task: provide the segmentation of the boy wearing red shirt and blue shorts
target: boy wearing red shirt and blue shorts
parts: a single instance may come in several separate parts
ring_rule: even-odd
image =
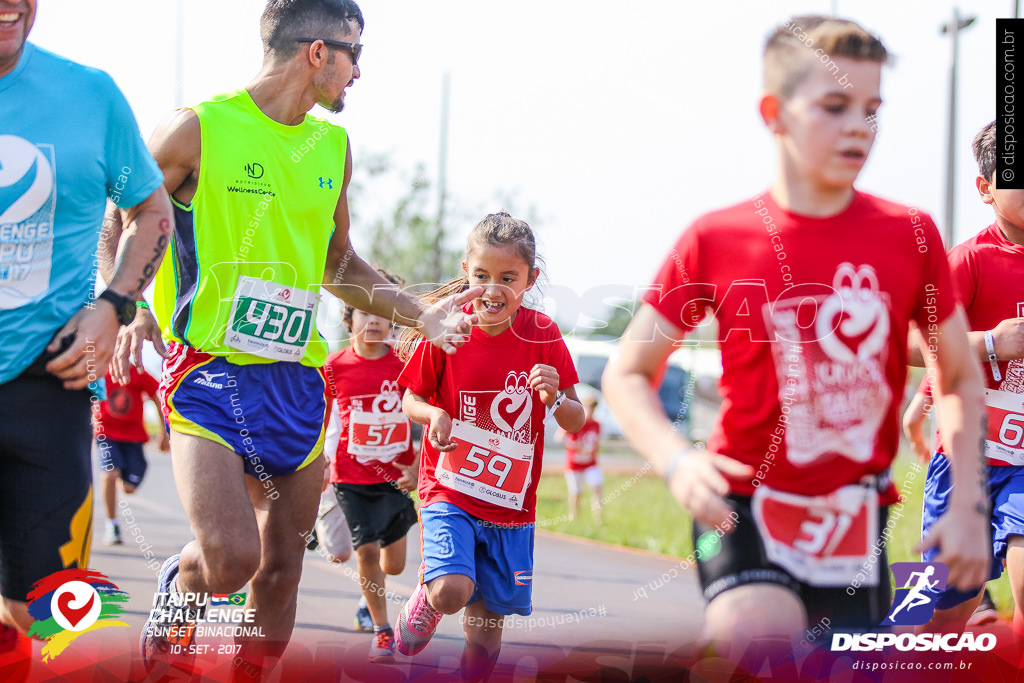
[[[988,417],[984,448],[988,466],[991,525],[989,532],[991,561],[989,579],[999,578],[1005,560],[1015,604],[1013,625],[1018,634],[1024,634],[1024,505],[1019,500],[1024,489],[1024,314],[1024,285],[1020,276],[1024,268],[1024,190],[1000,189],[995,171],[997,154],[996,125],[993,121],[974,137],[973,150],[980,169],[976,182],[981,199],[995,210],[995,222],[948,253],[954,290],[966,311],[971,345],[969,356],[978,359],[985,382],[985,407]],[[922,527],[925,536],[950,504],[953,484],[948,438],[940,422],[935,455],[930,461],[926,480]],[[981,599],[982,592],[949,586],[936,597],[933,618],[921,628],[922,632],[962,631]],[[933,547],[923,552],[923,561],[933,561],[936,553]]]

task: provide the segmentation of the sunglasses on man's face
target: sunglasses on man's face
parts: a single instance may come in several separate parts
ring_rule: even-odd
[[[352,60],[354,66],[357,64],[362,51],[363,45],[359,43],[344,42],[325,39],[299,38],[296,42],[305,43],[312,43],[318,40],[322,42],[329,47],[334,47],[348,52]]]

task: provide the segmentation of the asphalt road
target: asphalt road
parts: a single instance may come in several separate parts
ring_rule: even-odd
[[[681,666],[700,627],[702,606],[695,570],[669,558],[605,546],[539,530],[536,538],[533,604],[533,614],[505,624],[502,653],[492,679],[521,681],[541,677],[577,679],[600,670],[617,673],[607,680],[633,680],[640,671],[677,669]],[[38,658],[38,643],[29,680],[53,680],[53,676],[68,675],[67,680],[138,680],[144,677],[137,651],[138,636],[153,603],[158,565],[192,537],[175,490],[169,457],[149,449],[150,468],[138,493],[124,499],[135,527],[122,523],[125,545],[109,547],[102,544],[103,514],[97,502],[93,526],[94,540],[90,567],[101,571],[130,596],[124,617],[129,627],[107,628],[81,635],[63,654],[44,665]],[[461,614],[445,617],[429,647],[414,657],[399,657],[395,664],[368,664],[367,657],[371,636],[353,629],[353,616],[360,596],[354,558],[341,565],[331,564],[316,552],[306,552],[300,588],[296,624],[290,647],[269,680],[366,680],[371,681],[452,680],[463,644]],[[404,574],[388,578],[389,612],[393,625],[402,605],[414,589],[419,559],[418,529],[414,527],[408,539],[409,558]],[[210,640],[210,652],[198,656],[209,680],[226,680],[231,656],[214,652],[224,643]],[[565,462],[562,453],[549,452],[550,462]]]

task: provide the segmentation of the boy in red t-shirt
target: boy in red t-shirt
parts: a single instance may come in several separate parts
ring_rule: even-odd
[[[995,120],[980,131],[973,141],[974,155],[980,170],[975,182],[983,202],[993,206],[996,221],[976,235],[951,249],[948,254],[954,291],[966,310],[971,348],[966,356],[975,360],[985,379],[984,405],[987,412],[987,432],[983,436],[988,468],[988,497],[991,504],[990,522],[986,533],[991,560],[988,580],[999,578],[1005,562],[1015,603],[1014,628],[1019,636],[1024,636],[1024,503],[1020,503],[1024,486],[1024,282],[1024,190],[1000,189],[996,163],[1001,147],[996,138],[997,129]],[[929,462],[922,515],[922,532],[927,535],[948,508],[954,483],[951,470],[956,444],[940,418],[934,457]],[[979,587],[947,586],[944,590],[931,592],[935,599],[933,616],[922,628],[922,632],[962,632],[983,595]],[[922,560],[933,561],[934,550],[924,549]],[[921,354],[912,354],[911,361],[920,364]]]
[[[890,588],[882,534],[896,522],[886,519],[889,505],[903,509],[888,472],[899,443],[899,405],[906,379],[908,326],[912,320],[933,337],[938,418],[952,438],[955,486],[949,509],[921,545],[941,549],[935,560],[947,564],[949,584],[964,588],[981,586],[986,574],[984,478],[979,451],[982,393],[979,369],[969,361],[965,319],[956,302],[941,240],[931,219],[918,210],[859,192],[853,186],[874,142],[885,48],[878,39],[853,22],[821,16],[791,18],[770,36],[764,52],[765,91],[759,114],[775,139],[779,157],[778,175],[770,191],[735,206],[701,216],[680,236],[631,322],[603,379],[604,393],[628,437],[665,478],[672,493],[695,517],[693,539],[721,537],[721,543],[696,543],[699,575],[707,601],[703,637],[737,663],[751,642],[779,643],[786,657],[794,635],[817,621],[824,631],[875,628],[888,613]],[[723,371],[719,388],[724,402],[706,450],[696,450],[667,420],[653,388],[676,343],[700,323],[709,309],[718,321]]]
[[[566,469],[565,473],[568,489],[570,520],[579,517],[579,497],[585,482],[592,492],[591,506],[595,523],[602,524],[602,496],[603,474],[597,462],[601,430],[600,423],[593,417],[598,401],[595,396],[589,394],[580,399],[584,409],[585,421],[584,426],[579,432],[573,433],[559,429],[556,439],[564,441],[566,448]]]
[[[117,516],[116,503],[118,478],[125,494],[132,494],[142,481],[148,465],[142,447],[150,438],[145,428],[143,403],[147,399],[152,401],[159,412],[158,381],[148,373],[131,367],[128,385],[118,384],[109,373],[105,376],[107,397],[94,412],[94,438],[98,450],[103,477],[103,494],[107,517],[104,535],[105,545],[120,545],[122,541]],[[164,453],[170,449],[167,431],[161,426],[159,447]]]
[[[356,627],[364,630],[362,611],[368,611],[375,637],[369,653],[370,661],[389,661],[395,656],[394,634],[388,618],[385,591],[385,575],[398,575],[404,570],[406,561],[406,534],[417,519],[415,507],[408,493],[415,487],[418,474],[418,459],[412,446],[409,420],[402,411],[402,397],[397,380],[404,365],[389,346],[391,327],[389,320],[346,306],[344,321],[351,334],[351,345],[328,356],[324,367],[328,401],[335,401],[340,430],[336,452],[330,455],[330,481],[349,527],[357,559],[363,598],[356,616]],[[402,280],[378,267],[378,272],[398,287],[405,285]]]
[[[903,414],[902,422],[904,435],[910,443],[915,454],[920,462],[928,464],[932,455],[923,428],[925,420],[932,411],[932,397],[930,377],[926,374]],[[988,624],[998,620],[998,611],[987,587],[986,587],[980,602],[967,620],[967,626],[979,626]],[[924,626],[921,632],[930,632],[934,629]],[[914,350],[911,354],[912,363],[914,358]],[[997,560],[1001,566],[1002,561]],[[926,491],[930,488],[926,485]]]

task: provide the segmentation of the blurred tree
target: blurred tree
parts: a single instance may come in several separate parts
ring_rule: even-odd
[[[361,234],[369,236],[369,249],[364,258],[369,262],[378,264],[399,275],[417,292],[429,291],[434,284],[446,281],[455,275],[461,261],[462,249],[452,246],[448,240],[437,241],[437,218],[430,210],[432,184],[427,177],[423,165],[418,165],[411,176],[402,177],[385,154],[371,155],[361,164],[366,180],[350,183],[349,199],[353,214],[353,223]],[[366,219],[367,208],[373,204],[373,193],[394,195],[395,187],[384,193],[388,185],[397,185],[398,195],[393,204],[380,208],[374,217]]]
[[[486,207],[469,213],[449,196],[445,198],[444,231],[439,236],[435,187],[422,164],[418,164],[411,175],[396,169],[388,154],[373,154],[362,158],[357,164],[348,192],[350,209],[355,233],[369,239],[369,248],[362,254],[369,263],[378,264],[403,277],[415,293],[430,291],[436,284],[446,282],[460,274],[465,245],[465,238],[472,226],[487,213],[502,210],[524,219],[536,229],[537,211],[532,205],[518,214],[516,192],[498,192]],[[380,197],[397,197],[391,204],[379,204]]]
[[[630,302],[623,300],[621,305],[609,306],[610,313],[605,321],[605,327],[595,328],[589,336],[609,337],[617,339],[621,337],[626,328],[629,324],[639,305],[638,301],[635,299]]]

